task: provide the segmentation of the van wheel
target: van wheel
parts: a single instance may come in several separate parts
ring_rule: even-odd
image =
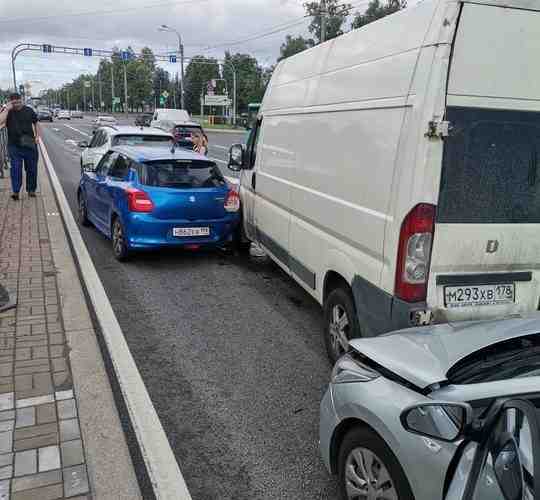
[[[380,498],[402,500],[415,500],[406,476],[396,457],[384,441],[371,429],[363,427],[355,427],[348,432],[344,438],[339,451],[338,464],[338,479],[340,500],[349,500],[363,498]]]
[[[333,364],[340,357],[349,350],[349,341],[354,338],[361,336],[357,315],[353,300],[349,291],[342,287],[338,287],[330,292],[324,304],[324,338],[327,351],[330,360]]]

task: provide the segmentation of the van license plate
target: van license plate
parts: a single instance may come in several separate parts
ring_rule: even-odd
[[[448,286],[444,287],[444,293],[445,307],[449,308],[483,306],[484,305],[497,305],[515,302],[515,284],[497,284],[495,285],[461,286]]]
[[[173,237],[187,237],[208,236],[210,233],[210,227],[193,227],[191,228],[173,228]]]

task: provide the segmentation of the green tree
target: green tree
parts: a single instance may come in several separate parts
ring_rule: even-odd
[[[304,6],[308,15],[313,16],[310,24],[308,28],[310,32],[314,37],[316,45],[321,42],[321,21],[323,13],[326,18],[325,40],[330,40],[344,33],[343,28],[352,7],[352,5],[347,3],[343,3],[339,0],[326,0],[326,12],[322,13],[321,0],[305,2]]]
[[[300,35],[296,37],[290,36],[292,35],[287,35],[285,40],[282,44],[280,48],[280,55],[278,58],[278,62],[286,58],[301,52],[309,48],[313,47],[314,43],[313,39],[307,39]]]
[[[252,102],[260,102],[264,94],[265,88],[264,71],[259,65],[257,60],[252,55],[239,53],[231,55],[228,51],[225,54],[225,63],[223,67],[223,76],[226,80],[229,91],[229,95],[233,98],[233,85],[232,70],[231,63],[236,70],[237,82],[237,112],[240,113],[247,111],[247,105]]]
[[[210,80],[220,78],[220,74],[218,61],[213,58],[207,58],[203,56],[195,56],[190,61],[185,70],[185,81],[184,88],[186,109],[192,114],[200,114],[200,99],[206,84]]]
[[[403,9],[407,6],[406,0],[387,0],[385,4],[378,0],[371,0],[365,12],[361,13],[357,12],[352,23],[352,28],[355,29],[359,28],[379,19]]]

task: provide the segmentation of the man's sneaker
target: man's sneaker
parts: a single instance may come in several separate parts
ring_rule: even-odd
[[[36,193],[34,192],[29,192],[28,195],[29,197],[34,198],[36,197]]]
[[[11,196],[11,197],[14,201],[18,201],[19,199],[19,194],[17,193],[13,193]]]

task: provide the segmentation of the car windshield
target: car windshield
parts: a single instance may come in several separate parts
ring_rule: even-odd
[[[468,384],[497,381],[525,377],[540,376],[540,334],[534,334],[516,339],[512,339],[495,344],[470,355],[456,363],[447,373],[447,378],[451,384]]]
[[[147,162],[141,165],[138,170],[140,183],[147,186],[185,189],[194,188],[212,188],[226,185],[226,182],[221,172],[215,163],[209,161],[193,160],[182,160],[164,160]]]
[[[112,145],[115,146],[125,146],[123,145],[132,146],[142,145],[149,146],[161,146],[166,145],[173,139],[169,136],[133,134],[131,135],[119,135],[115,136],[112,140]]]

